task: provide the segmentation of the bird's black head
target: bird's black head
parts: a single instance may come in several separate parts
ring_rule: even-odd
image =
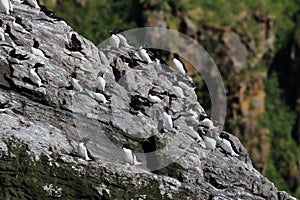
[[[18,16],[17,16],[15,20],[16,23],[22,23],[22,18]]]
[[[123,144],[122,148],[131,149],[130,146],[129,142],[125,142],[127,143]]]
[[[109,30],[110,35],[116,34],[115,33],[115,31],[113,30]]]
[[[124,32],[124,29],[120,29],[119,28],[118,33]]]
[[[179,55],[176,53],[173,54],[174,58],[179,59]]]
[[[0,18],[0,27],[2,27],[3,23],[3,22]]]
[[[100,71],[97,75],[97,77],[102,77],[103,79],[104,75],[104,72]]]
[[[220,137],[225,139],[229,140],[229,135],[223,132],[221,132]]]
[[[9,24],[7,22],[5,32],[9,34],[11,33],[11,28]]]
[[[34,48],[38,48],[39,46],[39,42],[35,39],[33,39],[34,43],[33,46]]]
[[[204,115],[200,115],[199,120],[202,121],[207,118],[209,118],[209,117]]]
[[[73,33],[71,36],[72,41],[73,40],[77,39],[76,34]]]

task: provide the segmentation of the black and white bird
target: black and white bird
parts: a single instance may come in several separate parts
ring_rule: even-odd
[[[223,134],[221,135],[216,137],[217,142],[220,147],[227,153],[228,153],[232,156],[240,156],[233,150],[231,142],[229,140],[229,135],[227,134]]]
[[[29,69],[28,74],[29,78],[32,82],[33,83],[39,87],[43,86],[42,81],[39,75],[38,74],[38,68],[43,67],[44,67],[44,64],[38,63],[36,63],[34,67]]]
[[[12,28],[17,31],[25,34],[29,34],[29,32],[25,30],[25,29],[22,27],[23,26],[16,22],[16,19],[14,19],[12,24]]]
[[[89,158],[87,149],[84,143],[85,142],[79,142],[77,148],[77,152],[79,156],[83,158],[87,161],[89,161],[93,159]]]
[[[66,49],[68,49],[70,51],[81,51],[83,49],[80,41],[77,37],[75,33],[72,33],[71,38],[71,42],[70,40],[69,44],[65,44]]]
[[[11,2],[9,1],[11,0],[0,0],[0,9],[3,13],[4,12],[9,15],[11,10],[12,12],[13,10],[13,6]]]
[[[209,119],[209,117],[204,115],[200,115],[200,125],[208,129],[212,130],[216,130],[219,128],[217,127],[216,127],[211,119]]]
[[[101,103],[104,103],[105,104],[109,102],[106,98],[102,93],[94,92],[95,91],[90,91],[86,89],[85,91],[87,92],[89,96],[93,98],[97,101]]]
[[[43,59],[48,59],[43,51],[39,49],[39,43],[38,41],[34,39],[34,43],[32,47],[31,48],[31,53],[40,57],[45,58]]]
[[[180,59],[178,54],[176,53],[173,54],[174,58],[172,60],[172,64],[174,68],[177,72],[183,74],[184,76],[187,72],[187,70],[184,64]]]
[[[119,37],[120,42],[120,46],[127,48],[133,48],[133,46],[129,45],[126,38],[124,37],[126,36],[124,36],[120,33],[124,31],[120,30],[119,30],[117,34],[116,33],[117,37]]]
[[[115,49],[119,48],[120,42],[120,38],[116,35],[114,31],[110,30],[109,32],[111,36],[110,35],[109,42],[109,43],[112,48],[117,48]]]
[[[28,55],[26,54],[18,54],[16,53],[16,49],[14,49],[10,51],[9,55],[8,60],[10,63],[19,64],[21,63],[21,61],[27,60],[30,58],[26,56]]]
[[[103,92],[105,91],[106,82],[104,78],[105,78],[105,76],[103,72],[99,72],[97,76],[96,82],[97,90]]]
[[[74,75],[74,73],[71,75],[70,76],[71,80],[70,78],[70,83],[74,91],[78,92],[82,92],[83,91],[83,87],[79,84],[79,80],[77,78],[76,80],[76,75]]]
[[[26,0],[27,3],[32,7],[38,9],[40,9],[40,7],[37,1],[38,0]]]
[[[164,100],[163,97],[162,97],[158,94],[159,93],[155,91],[154,88],[152,88],[148,91],[148,95],[147,99],[152,103],[158,103]]]
[[[215,137],[211,137],[204,132],[201,127],[199,127],[198,132],[198,133],[203,140],[207,149],[214,151],[215,150],[217,141],[213,138]]]
[[[122,151],[123,158],[126,164],[133,165],[138,166],[136,165],[140,165],[143,163],[138,161],[136,156],[132,151],[130,148],[129,144],[124,144],[122,147],[123,153]]]
[[[152,61],[146,50],[141,46],[140,46],[138,51],[138,55],[139,55],[141,59],[149,64],[150,63],[152,63]]]
[[[169,108],[167,107],[163,108],[166,109],[162,112],[163,128],[169,129],[173,129],[173,121],[171,115],[169,115]]]

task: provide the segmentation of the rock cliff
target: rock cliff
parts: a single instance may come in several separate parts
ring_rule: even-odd
[[[2,28],[7,30],[12,27],[8,38],[0,43],[0,114],[1,182],[0,199],[41,199],[46,197],[68,199],[246,199],[295,199],[285,192],[277,190],[275,186],[254,168],[246,150],[234,135],[229,136],[237,150],[238,158],[227,155],[218,147],[212,152],[206,149],[204,143],[190,124],[199,122],[193,118],[181,117],[174,122],[176,129],[166,130],[161,134],[158,129],[163,109],[172,100],[171,108],[178,112],[187,107],[199,115],[206,113],[197,101],[196,95],[187,78],[176,74],[166,66],[162,74],[153,63],[146,64],[138,57],[136,51],[127,49],[97,48],[93,43],[74,32],[63,20],[48,17],[24,4],[18,4],[10,16],[1,12]],[[105,73],[107,103],[95,101],[91,92],[96,88],[95,81],[99,72]],[[143,164],[139,166],[127,166],[122,159],[122,145],[127,141]],[[77,156],[77,145],[82,140],[86,140],[86,145],[93,160],[87,161]],[[39,87],[31,81],[28,71],[38,63],[44,64],[37,71],[42,80],[43,86]],[[147,99],[148,91],[153,88],[164,95],[161,103],[149,103]],[[83,46],[79,53],[65,49],[72,42],[71,38],[74,33]],[[22,25],[27,31],[23,33],[14,29],[13,22],[18,16],[22,19]],[[71,75],[76,78],[84,89],[79,91],[73,90],[70,84]],[[39,41],[39,49],[44,52],[45,58],[34,54],[31,49],[35,41]],[[178,86],[184,87],[183,96],[172,98],[170,94],[177,94],[173,86],[183,82]],[[25,60],[15,60],[14,48],[17,54],[27,55]],[[15,42],[15,47],[8,43],[9,37]],[[169,161],[170,165],[162,165]],[[241,64],[235,70],[240,70]]]

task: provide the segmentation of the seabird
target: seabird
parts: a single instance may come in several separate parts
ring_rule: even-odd
[[[14,49],[10,51],[8,59],[9,62],[12,63],[20,64],[20,61],[26,60],[30,59],[27,57],[27,54],[23,55],[24,54],[18,54],[16,53],[16,49]]]
[[[5,14],[10,14],[10,11],[12,8],[10,0],[0,0],[0,9],[1,11],[7,13]]]
[[[104,78],[104,74],[103,72],[99,72],[96,80],[96,85],[98,90],[104,92],[105,90],[105,88],[106,82]]]
[[[152,88],[148,91],[148,95],[147,99],[152,103],[157,103],[162,101],[163,99],[163,97],[162,97],[158,95],[157,96],[158,92],[154,91],[154,89]]]
[[[34,8],[39,9],[40,9],[40,7],[37,2],[36,0],[26,0],[29,5]]]
[[[4,36],[5,40],[11,47],[15,48],[17,46],[14,42],[10,37],[8,33],[4,33]]]
[[[28,74],[31,81],[36,85],[38,85],[38,87],[41,87],[43,85],[42,82],[42,81],[38,74],[38,68],[43,67],[44,67],[44,65],[40,63],[36,63],[34,67],[30,69],[29,70]]]
[[[22,33],[29,34],[29,32],[24,29],[21,25],[16,22],[16,19],[14,19],[12,25],[12,27],[13,29]]]
[[[111,29],[109,32],[111,35],[109,39],[109,43],[111,47],[116,48],[118,48],[120,44],[120,39]]]
[[[200,125],[205,127],[211,130],[217,129],[218,128],[214,126],[213,121],[208,118],[207,116],[201,115],[200,118]]]
[[[138,52],[139,55],[141,59],[149,64],[150,63],[152,63],[152,59],[151,61],[150,57],[145,49],[144,50],[142,46],[140,46]]]
[[[198,131],[197,131],[200,136],[203,140],[206,146],[206,148],[211,150],[214,151],[216,147],[216,143],[217,143],[215,139],[211,137],[210,137],[204,133],[202,128],[199,127]]]
[[[39,42],[38,41],[34,39],[34,43],[32,47],[31,48],[31,53],[32,53],[43,58],[47,59],[47,58],[42,50],[39,49]]]
[[[87,149],[84,144],[84,142],[80,142],[77,147],[77,152],[79,156],[83,158],[87,161],[93,160],[89,158],[88,154]]]
[[[167,107],[163,108],[166,110],[162,113],[162,119],[164,123],[163,127],[168,129],[172,129],[173,127],[173,122],[172,118],[169,114],[169,112],[168,114],[169,108]]]
[[[133,46],[129,45],[126,38],[121,34],[122,30],[119,30],[117,34],[116,34],[119,39],[120,43],[120,46],[122,46],[126,48],[133,48]]]
[[[79,80],[75,78],[74,72],[71,76],[71,78],[70,82],[72,86],[74,91],[81,92],[83,91],[83,89],[81,85],[79,84]]]
[[[69,44],[65,44],[65,47],[70,51],[80,51],[84,48],[82,48],[80,40],[78,39],[75,33],[72,33],[71,38],[71,40]]]
[[[135,166],[143,164],[141,163],[143,162],[139,162],[136,157],[136,154],[135,156],[129,146],[129,144],[125,144],[122,146],[123,154],[122,153],[124,160],[126,164],[128,163],[130,165],[135,165]]]
[[[184,64],[180,59],[178,54],[176,53],[173,54],[174,57],[172,61],[173,66],[175,70],[179,73],[183,74],[184,76],[187,72],[187,70]]]
[[[103,94],[91,91],[88,91],[88,94],[97,101],[101,103],[105,103],[104,104],[108,103],[108,102],[106,98]]]
[[[233,145],[229,139],[229,135],[225,133],[221,133],[220,136],[217,136],[217,140],[219,145],[222,149],[228,153],[233,156],[240,156],[233,150],[232,146],[233,148],[232,144]]]

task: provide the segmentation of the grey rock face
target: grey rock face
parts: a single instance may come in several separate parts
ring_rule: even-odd
[[[294,199],[284,192],[278,191],[274,185],[254,169],[246,150],[236,137],[229,135],[240,157],[227,155],[219,148],[212,152],[204,148],[205,145],[194,128],[199,123],[195,117],[181,117],[174,121],[174,129],[160,131],[161,114],[172,98],[171,108],[175,111],[181,111],[193,104],[192,110],[199,115],[205,113],[197,101],[197,97],[188,79],[169,70],[158,71],[153,64],[146,64],[137,57],[135,50],[105,48],[99,49],[84,37],[76,35],[82,46],[81,52],[73,52],[66,49],[66,44],[70,44],[73,31],[66,23],[43,15],[26,5],[18,4],[10,16],[0,13],[4,28],[11,25],[16,16],[21,17],[30,34],[21,33],[12,29],[17,54],[27,54],[28,59],[11,62],[9,52],[14,49],[5,41],[1,41],[0,52],[0,145],[1,167],[5,170],[5,164],[20,159],[17,153],[18,143],[26,146],[26,153],[33,163],[43,163],[47,168],[61,170],[58,174],[48,170],[48,175],[56,178],[56,185],[46,180],[38,180],[39,176],[30,178],[36,181],[37,188],[43,188],[41,195],[66,198],[76,198],[75,194],[86,194],[81,198],[137,199]],[[96,79],[99,72],[104,72],[106,83],[105,96],[109,102],[103,103],[95,100],[88,92],[96,90]],[[121,147],[125,142],[129,143],[139,160],[144,163],[140,166],[126,166],[123,160]],[[45,64],[37,72],[44,85],[39,87],[31,82],[27,71],[37,63]],[[88,162],[75,155],[79,141],[86,141],[86,146],[93,160]],[[89,188],[84,190],[80,185],[70,186],[78,181],[71,182],[62,176],[64,169],[80,179],[87,180]],[[160,103],[152,103],[147,100],[148,92],[153,87],[163,99]],[[178,79],[191,89],[183,89],[184,96],[171,97],[175,93],[174,86],[181,87],[177,83]],[[46,58],[30,53],[35,39],[39,42],[39,49],[43,51]],[[73,91],[70,82],[71,74],[85,90],[81,92]],[[15,196],[21,197],[19,193],[8,192],[4,191],[0,196],[8,198]],[[132,66],[128,61],[135,61],[136,65]],[[0,177],[14,176],[8,173]]]

